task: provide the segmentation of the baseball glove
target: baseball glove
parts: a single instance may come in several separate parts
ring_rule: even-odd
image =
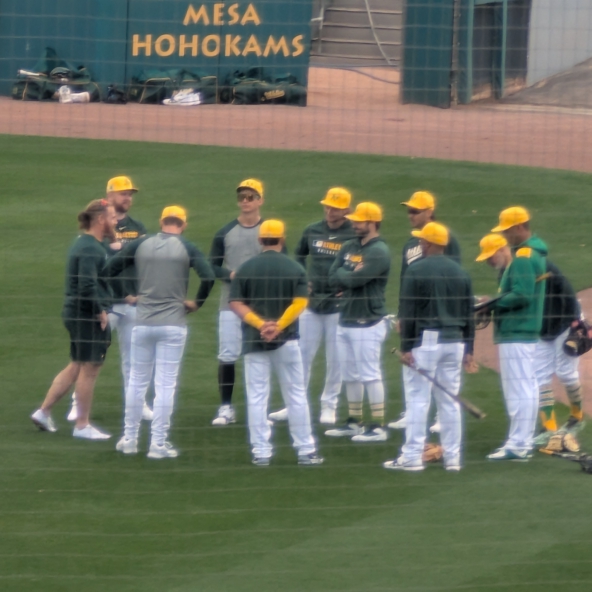
[[[433,443],[426,443],[424,449],[424,451],[422,456],[423,462],[438,462],[442,460],[443,454],[443,450],[441,446]]]
[[[578,320],[571,324],[569,332],[563,345],[563,349],[566,354],[572,357],[577,357],[582,355],[592,349],[592,340],[589,336],[591,327],[585,320]]]
[[[574,435],[568,432],[566,433],[559,433],[552,435],[547,444],[546,449],[555,452],[567,452],[574,453],[580,451],[580,446]]]

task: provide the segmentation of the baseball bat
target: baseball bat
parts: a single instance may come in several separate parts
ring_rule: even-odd
[[[540,448],[539,450],[540,452],[551,456],[556,456],[568,460],[575,462],[580,462],[581,458],[586,456],[585,454],[564,452],[556,451],[545,448]]]
[[[47,78],[47,75],[43,73],[34,72],[22,69],[18,69],[18,75],[31,77],[34,78]]]
[[[452,393],[441,384],[425,370],[415,366],[408,366],[431,382],[435,386],[463,407],[468,412],[477,419],[483,419],[487,416],[485,413],[472,403],[466,399],[458,395]],[[397,348],[393,348],[390,352],[396,355],[403,364],[402,354]]]

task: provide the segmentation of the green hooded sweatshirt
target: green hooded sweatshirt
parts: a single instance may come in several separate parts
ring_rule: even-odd
[[[514,249],[514,257],[512,262],[505,270],[502,275],[499,288],[501,298],[493,304],[494,336],[494,343],[528,343],[538,341],[542,326],[545,290],[545,282],[547,246],[541,239],[534,235]]]

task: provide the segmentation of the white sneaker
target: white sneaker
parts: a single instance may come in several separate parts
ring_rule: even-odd
[[[441,431],[441,425],[439,420],[437,416],[435,422],[429,429],[429,431],[432,433],[440,433]]]
[[[445,470],[451,472],[458,472],[461,470],[461,466],[458,464],[446,464],[445,466]]]
[[[399,420],[388,423],[387,426],[390,429],[399,430],[406,429],[407,425],[407,421],[406,416],[404,411],[400,416]]]
[[[116,443],[116,450],[125,454],[136,454],[138,451],[137,440],[130,439],[123,437]]]
[[[404,471],[413,472],[423,471],[424,467],[423,462],[419,459],[415,461],[409,461],[405,459],[400,455],[398,458],[384,462],[383,467],[390,470],[400,470]]]
[[[111,438],[111,435],[101,431],[95,427],[89,424],[83,428],[79,429],[75,427],[73,431],[73,437],[84,439],[93,440],[106,440]]]
[[[46,415],[42,409],[37,409],[30,417],[32,421],[41,431],[56,432],[57,429],[50,415]]]
[[[222,426],[231,424],[236,422],[235,411],[232,405],[223,405],[219,407],[217,415],[212,421],[212,425]]]
[[[328,407],[322,407],[321,411],[320,420],[320,424],[335,425],[336,421],[336,410]]]
[[[173,446],[170,442],[167,441],[166,440],[162,446],[151,444],[147,456],[148,458],[157,459],[170,458],[174,458],[178,457],[179,453]]]
[[[359,435],[364,432],[364,427],[360,424],[353,418],[350,417],[342,427],[336,428],[329,430],[325,431],[325,435],[331,437],[351,437]]]
[[[148,421],[152,421],[153,419],[153,411],[148,405],[146,402],[144,402],[142,412],[142,420]]]
[[[367,430],[363,433],[352,437],[352,442],[379,442],[386,441],[388,437],[388,431],[381,426],[375,424],[369,426]]]
[[[75,395],[73,392],[72,397],[72,402],[70,410],[67,416],[67,420],[71,422],[76,421],[77,419],[77,404]]]
[[[274,412],[273,412],[268,415],[268,419],[274,422],[287,421],[288,419],[288,412],[287,408],[285,408]]]
[[[72,103],[71,91],[69,87],[65,85],[64,85],[60,87],[58,91],[59,103]]]

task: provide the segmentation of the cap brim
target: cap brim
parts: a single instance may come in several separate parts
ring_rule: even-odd
[[[495,251],[491,253],[489,252],[483,252],[474,260],[477,262],[481,262],[486,260],[490,258],[495,252]]]
[[[411,232],[412,236],[419,238],[422,238],[422,231],[420,230],[412,230]]]
[[[491,228],[491,232],[496,233],[502,232],[507,230],[512,226],[499,225],[492,229]]]
[[[349,206],[341,207],[339,207],[330,202],[326,200],[321,200],[323,201],[318,202],[322,205],[334,208],[335,209],[339,209],[343,210],[348,209]]]

